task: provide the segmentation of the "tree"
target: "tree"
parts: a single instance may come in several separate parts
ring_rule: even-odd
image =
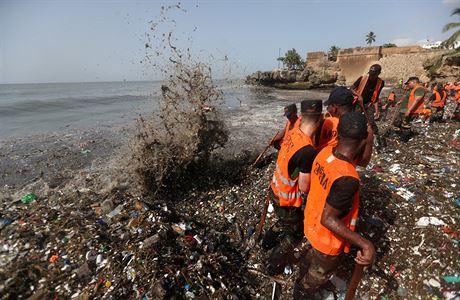
[[[397,47],[397,45],[393,43],[386,43],[382,45],[384,49],[385,48],[388,48]]]
[[[340,48],[334,45],[332,46],[331,46],[328,53],[329,55],[329,60],[334,61],[338,60],[337,59],[337,56],[340,49]]]
[[[446,24],[443,29],[443,32],[446,32],[452,29],[457,28],[458,28],[448,39],[443,42],[443,46],[447,48],[453,48],[455,45],[455,43],[460,36],[460,22],[453,22]],[[460,7],[455,9],[454,9],[451,15],[451,16],[458,15],[460,16]]]
[[[294,48],[286,52],[284,57],[280,57],[276,60],[283,62],[286,65],[289,70],[298,69],[303,69],[305,63],[295,49]]]
[[[370,46],[374,41],[375,43],[376,35],[373,33],[375,32],[370,31],[366,36],[366,43]]]

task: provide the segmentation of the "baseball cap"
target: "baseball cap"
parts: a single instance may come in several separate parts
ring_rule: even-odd
[[[415,76],[410,76],[412,77],[409,77],[405,83],[406,84],[408,84],[409,81],[415,80],[419,81],[419,78]]]
[[[284,116],[286,116],[286,117],[292,114],[297,114],[297,107],[295,103],[293,103],[284,107]]]
[[[341,86],[334,88],[331,92],[328,99],[326,100],[324,104],[327,105],[331,104],[344,105],[350,106],[353,104],[354,98],[353,94],[348,88]]]
[[[367,121],[363,113],[357,112],[349,112],[351,113],[346,113],[341,116],[339,120],[338,129],[337,129],[339,137],[348,138],[359,140],[365,139],[368,135],[367,126]]]
[[[322,112],[322,100],[303,100],[301,103],[301,113],[321,114]]]

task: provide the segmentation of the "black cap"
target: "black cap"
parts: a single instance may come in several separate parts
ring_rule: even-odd
[[[382,67],[381,69],[381,65],[377,64],[375,64],[370,67],[369,72],[373,72],[378,73],[380,74]]]
[[[293,103],[284,107],[284,116],[288,117],[288,116],[293,114],[297,114],[297,107],[295,103]]]
[[[338,87],[334,88],[331,92],[328,99],[326,100],[324,104],[326,105],[333,104],[350,106],[353,104],[354,100],[354,95],[348,88],[341,86]]]
[[[419,81],[419,78],[415,76],[410,76],[412,77],[409,77],[405,83],[406,84],[408,84],[410,81],[415,80]]]
[[[301,103],[301,113],[321,114],[322,112],[322,100],[303,100]]]
[[[339,120],[338,129],[338,136],[344,138],[349,138],[359,140],[365,139],[368,135],[367,126],[367,121],[363,113],[357,112],[349,112],[351,113],[346,113],[341,116]]]

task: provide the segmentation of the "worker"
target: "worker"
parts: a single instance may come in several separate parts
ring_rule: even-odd
[[[325,103],[327,106],[327,117],[325,117],[323,122],[319,131],[318,145],[317,148],[318,151],[328,146],[336,146],[338,141],[337,136],[337,125],[338,125],[340,116],[353,110],[354,95],[350,90],[345,87],[340,86],[333,89]],[[370,134],[368,139],[368,143],[357,164],[364,167],[371,161],[373,137],[372,129],[369,127]]]
[[[293,251],[295,247],[303,237],[302,231],[303,225],[303,211],[301,207],[304,203],[309,189],[311,168],[313,161],[316,156],[313,140],[314,135],[322,120],[322,100],[305,100],[301,102],[301,121],[299,126],[290,131],[282,145],[277,158],[276,165],[269,192],[271,201],[278,219],[279,226],[283,233],[280,242],[272,249],[266,269],[268,274],[273,275],[281,273],[293,257]]]
[[[387,117],[389,109],[392,107],[394,107],[396,103],[396,95],[393,89],[389,94],[386,102],[382,107],[383,114],[382,116],[382,120],[385,121]]]
[[[430,99],[431,105],[431,114],[430,121],[428,122],[432,123],[435,121],[442,121],[443,119],[445,103],[446,103],[447,93],[443,88],[443,84],[434,84],[433,86],[432,95]]]
[[[345,113],[340,118],[338,128],[338,143],[336,147],[327,147],[319,152],[313,163],[311,178],[311,185],[304,214],[304,234],[312,246],[300,260],[300,275],[294,286],[294,299],[314,299],[314,295],[317,291],[331,276],[336,270],[340,262],[343,253],[349,253],[350,243],[360,248],[355,259],[357,263],[363,265],[370,265],[375,259],[375,249],[372,243],[354,231],[358,222],[359,205],[359,194],[360,178],[353,163],[359,156],[365,147],[368,134],[367,127],[367,121],[363,114],[357,112]]]
[[[288,132],[300,124],[300,119],[297,112],[297,107],[295,103],[289,105],[284,107],[284,115],[288,120],[283,130],[279,131],[275,137],[271,142],[271,144],[275,149],[280,150],[283,139],[287,136]]]
[[[375,121],[380,118],[380,112],[378,102],[380,94],[385,84],[383,80],[379,76],[381,72],[381,67],[379,64],[375,64],[370,67],[367,75],[359,77],[354,83],[351,87],[355,94],[362,97],[362,103],[357,102],[356,109],[361,110],[363,106],[366,111],[374,134],[377,135],[377,143],[378,149],[385,147],[385,140],[381,138],[379,134],[377,125]]]
[[[424,102],[426,92],[425,88],[421,85],[418,77],[412,75],[406,82],[407,87],[408,91],[405,95],[401,103],[400,113],[401,125],[401,137],[403,141],[408,141],[413,134],[411,127],[411,121],[416,117],[421,114],[425,113]]]

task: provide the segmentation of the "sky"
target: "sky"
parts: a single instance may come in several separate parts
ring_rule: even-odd
[[[446,39],[450,34],[442,32],[442,28],[447,22],[459,22],[458,16],[451,16],[452,9],[460,6],[460,0],[369,0],[241,1],[228,1],[210,0],[206,1],[182,1],[181,6],[185,11],[179,9],[168,11],[168,17],[176,21],[175,36],[180,47],[190,47],[193,53],[205,59],[212,57],[214,61],[227,61],[225,68],[232,68],[231,76],[243,76],[258,70],[270,70],[276,68],[278,54],[294,48],[305,58],[308,51],[326,51],[333,45],[343,48],[365,46],[365,36],[370,30],[376,34],[376,45],[392,42],[400,46],[411,45],[427,38],[433,41]],[[161,73],[141,62],[145,56],[146,34],[149,30],[149,21],[159,19],[161,6],[174,5],[178,1],[126,1],[78,0],[46,1],[0,0],[0,84],[15,83],[70,82],[157,80],[162,78]],[[220,76],[227,74],[223,70]]]

